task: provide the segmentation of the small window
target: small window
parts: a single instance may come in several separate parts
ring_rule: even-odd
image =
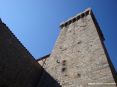
[[[62,63],[63,66],[67,65],[66,64],[66,60],[63,60]]]
[[[61,71],[63,72],[67,71],[66,70],[65,66],[64,69],[63,67]]]

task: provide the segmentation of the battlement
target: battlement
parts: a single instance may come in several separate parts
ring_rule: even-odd
[[[104,41],[105,40],[104,36],[102,32],[96,19],[91,8],[87,8],[87,9],[80,13],[72,17],[65,21],[60,24],[60,28],[62,29],[62,28],[67,26],[71,24],[72,23],[73,23],[81,18],[82,18],[88,15],[91,15],[92,19],[94,22],[96,28],[101,40]]]
[[[82,18],[87,15],[92,13],[92,12],[91,8],[89,8],[84,11],[80,13],[79,13],[76,15],[61,23],[60,26],[62,29],[65,25],[66,26],[80,19],[81,18]]]

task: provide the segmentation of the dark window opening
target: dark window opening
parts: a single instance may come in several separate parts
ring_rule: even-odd
[[[63,69],[62,67],[62,72],[65,72],[66,70],[65,66]]]
[[[66,60],[63,60],[62,63],[63,66],[67,65],[66,64]]]

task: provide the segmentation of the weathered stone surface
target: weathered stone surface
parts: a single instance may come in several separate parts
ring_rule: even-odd
[[[89,9],[79,15],[76,16],[67,21],[66,21],[60,25],[61,27],[61,32],[57,40],[53,50],[49,58],[46,58],[44,67],[50,75],[58,81],[62,87],[116,87],[115,84],[111,84],[109,85],[105,83],[115,83],[112,73],[111,68],[112,64],[110,62],[108,58],[109,58],[107,54],[103,43],[104,39],[103,35],[97,23],[91,10],[92,9]],[[106,84],[95,85],[97,84],[93,85],[89,84],[90,83],[104,83]]]

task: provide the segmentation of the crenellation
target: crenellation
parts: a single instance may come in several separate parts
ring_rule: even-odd
[[[81,18],[82,18],[88,15],[89,14],[91,14],[91,10],[92,12],[91,8],[86,9],[84,12],[82,12],[71,18],[66,21],[65,21],[60,24],[60,25],[61,30],[63,27],[67,26],[72,23],[73,23]]]

